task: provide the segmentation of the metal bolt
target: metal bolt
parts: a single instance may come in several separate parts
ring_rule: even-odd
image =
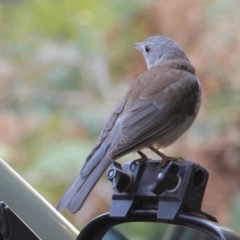
[[[112,178],[113,176],[114,178],[115,172],[114,170],[110,170],[108,173],[108,176]]]
[[[164,172],[159,172],[157,175],[158,180],[159,179],[162,179],[164,174],[162,173]]]

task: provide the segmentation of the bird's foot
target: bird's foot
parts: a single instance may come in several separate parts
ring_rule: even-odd
[[[137,151],[137,152],[140,156],[142,158],[137,159],[132,162],[132,164],[136,164],[134,165],[145,162],[148,160],[147,154],[146,156],[143,152],[140,151]]]
[[[160,156],[162,160],[161,159],[161,163],[158,165],[157,169],[159,169],[165,166],[168,161],[183,161],[185,160],[181,157],[178,158],[166,156],[166,155],[159,151],[155,148],[153,147],[149,147],[149,149],[150,149],[159,156]]]

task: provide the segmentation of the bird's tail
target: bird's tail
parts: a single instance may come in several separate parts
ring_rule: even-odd
[[[58,210],[66,209],[72,213],[77,212],[81,208],[87,197],[101,176],[110,164],[111,160],[107,155],[107,149],[109,146],[104,148],[106,149],[101,148],[96,150],[85,163],[80,173],[77,177],[72,184],[64,194],[60,200],[56,208]]]

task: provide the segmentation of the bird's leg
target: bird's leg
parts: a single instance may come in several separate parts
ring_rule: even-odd
[[[148,160],[148,157],[141,151],[137,151],[137,152],[140,156],[142,158],[134,160],[132,163],[133,164],[137,164],[142,163]]]
[[[153,151],[155,153],[162,158],[161,162],[157,168],[161,168],[161,167],[165,166],[168,161],[173,161],[184,160],[184,159],[180,157],[181,158],[176,158],[167,156],[161,152],[157,150],[157,149],[153,147],[149,147],[149,149]]]
[[[136,152],[140,155],[141,159],[145,160],[149,159],[148,158],[143,152],[139,150],[139,151]]]

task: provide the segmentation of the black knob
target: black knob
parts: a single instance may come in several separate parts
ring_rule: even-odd
[[[167,163],[167,165],[163,168],[161,168],[157,171],[156,176],[156,181],[154,185],[151,190],[154,194],[158,195],[162,194],[165,190],[171,190],[175,188],[178,184],[180,180],[180,178],[177,174],[179,169],[179,165],[176,163],[172,161],[171,161]]]

